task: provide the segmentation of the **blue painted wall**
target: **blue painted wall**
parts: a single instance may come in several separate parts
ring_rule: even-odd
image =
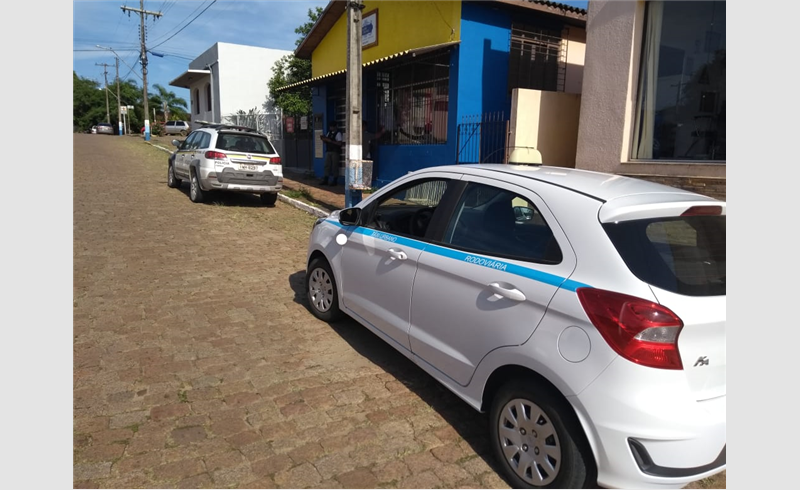
[[[471,2],[462,2],[461,41],[451,52],[450,68],[447,145],[379,145],[377,154],[373,179],[376,186],[380,187],[412,171],[433,166],[454,164],[457,152],[457,127],[462,118],[490,112],[503,112],[506,118],[510,117],[511,99],[508,87],[511,17],[509,11]],[[333,116],[331,107],[327,107],[326,86],[321,86],[313,101],[314,113],[323,113],[327,131],[327,121]],[[316,175],[321,177],[323,172],[323,159],[314,159],[314,170]],[[365,89],[363,103],[365,108],[372,106],[374,102]],[[374,114],[365,109],[368,121],[374,120]],[[369,75],[365,74],[365,87],[371,87]],[[370,122],[370,129],[375,130],[374,125]]]
[[[463,117],[477,115],[489,112],[504,111],[507,118],[510,113],[511,102],[508,87],[511,18],[509,12],[500,9],[471,2],[462,2],[462,9],[459,75],[457,115],[457,122],[461,122]]]

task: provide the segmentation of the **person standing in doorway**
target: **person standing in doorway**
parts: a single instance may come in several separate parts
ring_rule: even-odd
[[[319,185],[328,185],[328,178],[331,178],[330,186],[335,186],[338,180],[339,174],[341,148],[344,143],[342,134],[338,129],[335,121],[331,121],[326,135],[320,138],[325,144],[324,176]]]

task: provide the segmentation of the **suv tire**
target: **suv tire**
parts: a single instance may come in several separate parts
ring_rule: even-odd
[[[261,202],[267,206],[271,207],[274,206],[277,200],[277,193],[264,193],[260,195]]]
[[[190,189],[190,200],[195,203],[202,203],[204,200],[204,193],[200,187],[199,180],[196,171],[192,170],[191,172]]]
[[[174,176],[174,167],[170,162],[168,165],[168,172],[167,183],[168,187],[173,188],[177,188],[181,186],[182,181]]]

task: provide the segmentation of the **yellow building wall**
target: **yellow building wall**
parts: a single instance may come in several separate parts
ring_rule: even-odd
[[[461,2],[448,0],[430,1],[407,1],[374,0],[362,2],[366,5],[363,14],[367,14],[378,8],[378,44],[362,50],[362,63],[366,63],[404,50],[460,40]],[[346,68],[347,52],[347,28],[345,11],[312,54],[312,77],[316,77]]]

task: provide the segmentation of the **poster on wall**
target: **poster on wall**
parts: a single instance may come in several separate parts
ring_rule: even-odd
[[[321,139],[323,135],[323,130],[315,130],[314,133],[315,145],[314,143],[315,154],[315,158],[323,158],[323,143]]]
[[[378,9],[373,10],[364,14],[362,18],[362,50],[378,45]]]
[[[307,116],[301,116],[300,121],[300,129],[303,130],[307,130],[308,128],[308,120]]]
[[[294,118],[292,117],[286,117],[286,132],[289,133],[293,133],[294,131]]]

